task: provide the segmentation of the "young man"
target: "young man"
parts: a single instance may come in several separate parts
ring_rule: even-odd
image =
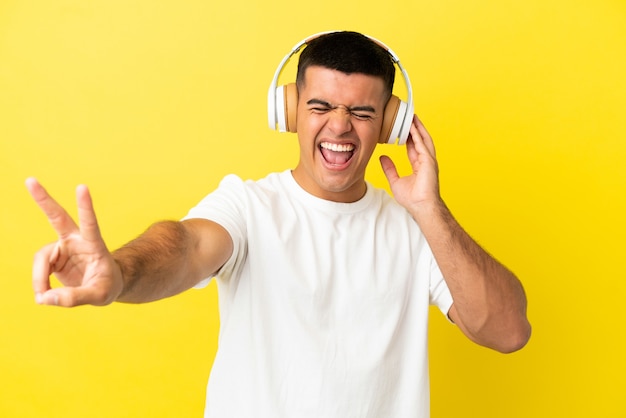
[[[33,178],[26,181],[29,190],[58,233],[60,240],[41,249],[34,261],[33,285],[38,303],[71,306],[83,304],[105,305],[115,301],[138,303],[158,300],[202,284],[204,278],[217,278],[221,320],[219,347],[208,385],[205,417],[427,417],[429,413],[427,326],[429,304],[435,304],[474,342],[507,353],[524,347],[530,335],[524,290],[515,276],[478,246],[457,223],[439,195],[437,163],[433,143],[422,123],[414,116],[406,146],[413,173],[400,178],[390,158],[380,158],[394,198],[366,183],[364,172],[380,136],[384,110],[390,97],[395,71],[387,50],[359,33],[337,32],[309,41],[300,58],[297,82],[297,129],[301,159],[294,170],[271,174],[254,183],[230,175],[180,222],[157,222],[140,237],[111,254],[101,238],[88,190],[82,186],[77,189],[78,226]],[[53,272],[66,287],[50,289],[49,277]]]

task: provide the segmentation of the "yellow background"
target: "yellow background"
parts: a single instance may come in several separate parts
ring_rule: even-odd
[[[626,417],[624,398],[624,261],[626,161],[626,3],[622,0],[429,1],[415,0],[294,2],[101,0],[1,1],[0,12],[0,263],[2,279],[0,302],[0,417],[201,417],[206,381],[216,347],[218,325],[215,286],[145,306],[84,307],[70,310],[36,306],[29,281],[33,252],[56,237],[23,185],[26,176],[35,176],[74,214],[74,187],[81,182],[90,185],[106,242],[113,249],[141,232],[154,220],[179,218],[230,172],[252,179],[296,165],[297,145],[293,135],[273,133],[266,126],[266,91],[278,62],[299,39],[326,29],[353,29],[375,36],[393,48],[411,75],[416,97],[416,110],[437,142],[443,196],[468,231],[521,277],[527,290],[534,334],[527,348],[507,357],[472,344],[436,313],[431,322],[432,417]],[[367,174],[371,183],[386,186],[376,161]],[[402,149],[382,145],[378,150],[403,160]]]

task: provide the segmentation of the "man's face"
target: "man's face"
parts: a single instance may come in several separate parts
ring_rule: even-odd
[[[300,160],[293,173],[295,179],[306,191],[320,198],[340,202],[353,202],[361,198],[366,191],[365,170],[379,138],[386,99],[383,80],[378,77],[358,73],[348,74],[318,66],[307,67],[303,85],[300,86],[297,113],[297,129],[300,148]]]

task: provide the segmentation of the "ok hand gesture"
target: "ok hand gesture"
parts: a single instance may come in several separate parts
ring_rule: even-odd
[[[58,241],[45,246],[36,253],[33,266],[33,287],[37,304],[56,305],[68,307],[86,304],[105,305],[114,301],[123,289],[123,280],[121,271],[102,239],[88,189],[84,186],[79,186],[76,191],[78,210],[78,226],[65,210],[47,192],[35,179],[29,177],[26,181],[26,186],[34,200],[44,212],[58,236]],[[50,277],[53,273],[64,287],[52,289],[50,283]]]

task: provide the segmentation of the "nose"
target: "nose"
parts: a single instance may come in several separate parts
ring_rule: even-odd
[[[327,123],[328,126],[335,135],[339,136],[352,130],[352,126],[351,121],[351,112],[347,109],[342,106],[338,106],[329,112],[329,119]]]

